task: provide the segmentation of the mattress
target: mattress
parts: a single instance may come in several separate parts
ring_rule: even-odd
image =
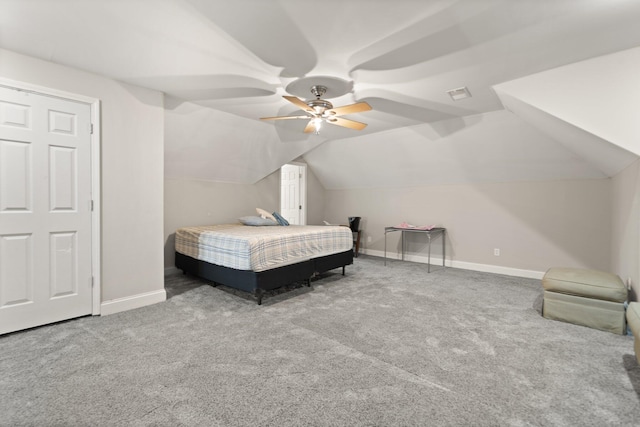
[[[353,245],[352,231],[347,227],[339,226],[303,226],[299,225],[283,226],[247,226],[239,224],[217,225],[179,228],[176,232],[175,246],[176,252],[210,263],[240,270],[262,271],[352,249]]]

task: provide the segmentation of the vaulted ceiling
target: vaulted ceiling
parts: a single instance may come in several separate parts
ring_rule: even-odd
[[[597,178],[615,175],[640,155],[639,101],[640,37],[640,2],[633,0],[327,0],[316,2],[303,0],[0,0],[0,47],[166,93],[165,148],[165,175],[251,184],[302,155],[327,189],[418,185],[438,183],[581,178]],[[360,131],[325,124],[319,135],[302,133],[306,120],[260,121],[260,117],[302,113],[282,95],[311,99],[310,86],[320,83],[328,85],[327,97],[336,107],[365,100],[374,110],[345,117],[369,124]],[[445,91],[466,86],[473,97],[454,102]]]

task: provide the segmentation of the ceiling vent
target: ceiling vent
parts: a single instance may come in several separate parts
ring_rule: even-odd
[[[462,87],[454,89],[447,91],[447,92],[454,101],[456,101],[467,98],[471,97],[471,95],[467,87]]]

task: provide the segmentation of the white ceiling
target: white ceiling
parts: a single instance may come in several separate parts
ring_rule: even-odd
[[[423,183],[611,176],[640,154],[621,137],[617,141],[597,133],[598,142],[575,148],[580,132],[594,133],[577,122],[559,117],[545,105],[543,86],[532,91],[541,94],[535,102],[518,98],[529,77],[534,84],[552,80],[556,86],[573,79],[569,73],[550,75],[541,73],[575,63],[591,64],[587,60],[640,46],[640,2],[636,0],[346,0],[93,0],[0,0],[0,47],[167,93],[166,170],[168,175],[237,182],[254,182],[303,154],[326,188],[417,185]],[[306,121],[261,122],[258,118],[301,112],[281,97],[287,94],[310,98],[302,88],[326,77],[343,81],[348,92],[329,100],[338,106],[366,100],[374,110],[346,117],[368,123],[366,130],[358,131],[325,125],[319,136],[302,134]],[[624,147],[621,160],[605,166],[593,162],[604,150],[603,143]],[[466,85],[474,97],[454,103],[445,91]],[[590,101],[589,87],[567,104],[601,103],[602,99]],[[223,124],[190,132],[194,120]],[[368,161],[355,169],[347,165],[362,156]],[[516,107],[505,112],[502,102],[509,98]],[[604,72],[602,81],[613,80]]]

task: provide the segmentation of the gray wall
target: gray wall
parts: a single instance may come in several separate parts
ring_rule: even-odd
[[[326,217],[332,222],[343,221],[346,216],[362,216],[363,246],[365,251],[381,254],[384,249],[384,227],[398,224],[404,221],[417,225],[439,225],[447,228],[448,258],[460,262],[482,264],[542,272],[554,266],[585,267],[610,270],[611,214],[611,179],[443,185],[389,189],[331,190],[326,193]],[[388,235],[388,249],[392,252],[398,250],[399,233]],[[416,241],[414,253],[424,254],[424,245]],[[494,256],[494,248],[500,248],[501,256]]]
[[[124,84],[100,76],[25,56],[0,49],[0,77],[57,90],[99,99],[101,103],[101,206],[102,223],[101,236],[102,242],[101,301],[105,301],[164,290],[162,248],[163,206],[163,124],[164,110],[162,93]]]
[[[630,280],[632,289],[631,300],[637,301],[640,287],[640,165],[640,159],[612,179],[612,241],[611,245],[612,263],[611,270],[620,276],[625,281]]]

